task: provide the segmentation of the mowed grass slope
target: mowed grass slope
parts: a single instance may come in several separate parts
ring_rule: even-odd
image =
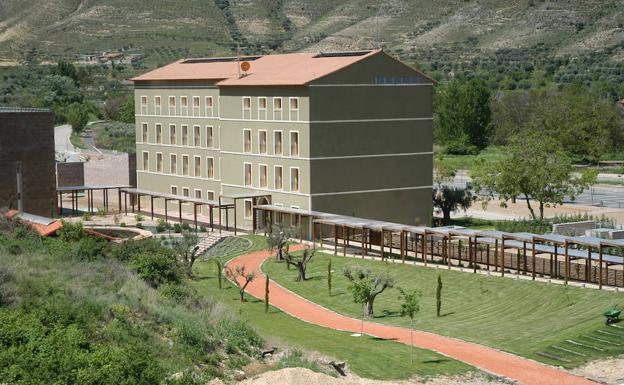
[[[470,366],[429,351],[416,349],[414,365],[410,364],[408,346],[394,342],[370,337],[353,337],[348,333],[336,331],[308,324],[271,307],[268,315],[264,310],[264,302],[246,295],[247,302],[241,304],[238,299],[238,289],[224,279],[223,289],[218,289],[216,264],[213,259],[218,257],[211,257],[210,260],[198,262],[194,268],[196,277],[193,284],[200,294],[213,299],[218,303],[237,312],[242,318],[247,320],[265,339],[283,349],[287,346],[317,352],[340,361],[346,361],[351,371],[363,377],[379,379],[397,379],[418,376],[424,377],[445,374],[460,374],[476,370]],[[253,246],[243,253],[266,249],[266,241],[264,237],[252,236],[247,238],[253,241]],[[237,251],[231,255],[223,255],[219,257],[224,263],[243,251],[238,247],[232,247]]]
[[[624,353],[624,329],[604,326],[603,311],[617,304],[624,305],[624,294],[549,284],[449,271],[444,268],[437,269],[351,258],[332,256],[332,294],[328,295],[327,278],[327,267],[330,255],[317,253],[308,267],[308,281],[295,283],[296,271],[287,270],[285,264],[270,260],[264,263],[263,269],[274,280],[303,297],[346,315],[361,317],[361,307],[353,302],[348,280],[342,274],[343,267],[355,265],[378,272],[388,271],[396,280],[395,288],[386,290],[375,301],[375,322],[407,326],[410,320],[399,316],[400,304],[398,286],[408,290],[417,288],[422,291],[421,309],[416,318],[416,328],[439,334],[475,342],[548,363],[565,366],[574,366],[591,359]],[[442,316],[437,318],[435,307],[435,293],[438,273],[442,276],[443,286]]]

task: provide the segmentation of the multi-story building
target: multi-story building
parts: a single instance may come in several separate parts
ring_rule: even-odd
[[[430,223],[432,211],[432,79],[379,50],[351,52],[282,54],[239,58],[218,58],[182,60],[134,78],[136,110],[137,182],[141,189],[216,200],[220,194],[265,192],[271,195],[272,204],[296,208],[411,224]],[[251,200],[241,202],[239,223],[249,219],[253,212]]]

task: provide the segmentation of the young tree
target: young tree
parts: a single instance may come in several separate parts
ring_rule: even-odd
[[[573,168],[571,161],[558,142],[551,138],[532,131],[515,137],[509,147],[509,156],[505,159],[491,163],[479,162],[471,172],[475,190],[488,193],[484,199],[484,203],[494,198],[496,193],[503,206],[510,200],[520,197],[526,201],[532,219],[544,219],[544,208],[546,204],[556,205],[561,204],[566,196],[573,198],[580,193],[588,186],[594,183],[595,173],[585,173],[579,177],[571,175]],[[530,201],[535,200],[539,207],[539,218]]]
[[[279,225],[281,226],[274,226],[270,228],[268,239],[268,243],[270,250],[276,252],[276,258],[279,262],[284,259],[284,255],[288,253],[288,240],[292,237],[294,233],[292,229],[286,227]]]
[[[420,302],[421,294],[420,290],[416,289],[410,291],[406,291],[401,288],[398,288],[400,294],[399,299],[402,300],[401,307],[401,316],[408,316],[410,319],[410,360],[413,365],[413,326],[415,315],[419,312],[420,308]]]
[[[185,272],[188,277],[192,277],[192,269],[195,262],[198,256],[197,253],[199,249],[198,244],[199,240],[198,236],[194,234],[189,231],[184,231],[182,239],[178,241],[175,245],[174,249],[180,261],[184,268]]]
[[[269,311],[269,286],[270,280],[268,275],[266,275],[265,284],[265,313],[268,313]]]
[[[437,317],[440,317],[441,313],[442,301],[442,290],[443,286],[441,276],[442,275],[438,274],[436,292],[436,313]]]
[[[297,282],[304,281],[306,280],[306,273],[307,265],[314,255],[316,251],[306,247],[301,255],[294,255],[286,251],[283,257],[287,264],[287,265],[295,267],[298,271],[298,275],[296,279]]]
[[[476,152],[487,147],[490,130],[491,113],[490,106],[490,91],[482,80],[478,79],[465,80],[459,79],[449,82],[438,91],[436,102],[435,126],[437,136],[441,143],[447,146],[447,151],[459,153]]]
[[[331,296],[332,288],[332,263],[331,256],[328,261],[327,272],[327,277],[328,291],[330,296]]]
[[[374,302],[377,296],[382,293],[385,289],[394,287],[394,279],[388,273],[378,274],[371,271],[362,269],[357,267],[345,267],[343,271],[344,276],[351,282],[350,288],[353,294],[354,302],[363,304],[363,313],[364,317],[369,318],[374,316]]]
[[[244,302],[244,295],[246,287],[257,277],[253,271],[248,271],[245,266],[241,265],[237,265],[233,270],[230,266],[225,269],[225,274],[227,278],[235,283],[239,289],[240,302]]]
[[[223,263],[219,258],[215,258],[217,259],[214,259],[217,271],[218,287],[220,289],[222,289],[223,267]]]

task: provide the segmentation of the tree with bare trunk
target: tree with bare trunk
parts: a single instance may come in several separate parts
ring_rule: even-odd
[[[186,230],[183,234],[182,239],[175,243],[175,250],[178,257],[184,267],[185,272],[188,277],[192,277],[192,269],[195,262],[198,256],[197,253],[199,249],[198,244],[199,240],[198,236]]]
[[[416,289],[410,291],[406,291],[401,288],[399,288],[400,295],[399,299],[403,301],[401,304],[401,316],[408,316],[410,319],[410,360],[413,365],[413,327],[414,319],[416,315],[420,310],[420,302],[421,294],[420,290]]]
[[[306,280],[306,273],[307,265],[314,255],[316,251],[315,249],[311,249],[308,247],[303,250],[302,255],[294,255],[286,251],[283,257],[286,262],[288,266],[292,266],[296,268],[298,272],[298,275],[296,279],[297,282],[304,281]]]
[[[246,287],[257,277],[253,271],[248,271],[245,266],[241,265],[237,265],[233,270],[231,267],[226,267],[225,272],[226,277],[234,283],[236,284],[239,289],[240,301],[244,303],[244,295]]]
[[[276,252],[276,259],[281,262],[284,258],[284,255],[288,253],[288,240],[294,236],[294,229],[287,227],[281,226],[272,226],[269,230],[268,243],[270,250]]]
[[[343,271],[344,276],[351,282],[350,288],[353,294],[355,302],[363,304],[363,314],[366,319],[374,316],[374,301],[378,295],[382,293],[385,289],[394,287],[394,278],[390,276],[387,272],[382,274],[377,274],[369,270],[365,270],[358,267],[345,267]]]

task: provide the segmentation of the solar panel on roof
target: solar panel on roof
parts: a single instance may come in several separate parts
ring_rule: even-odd
[[[314,56],[314,58],[335,57],[347,57],[362,56],[371,52],[370,50],[365,50],[363,51],[356,51],[334,52],[321,52]]]
[[[193,64],[212,63],[225,62],[248,61],[253,61],[258,59],[263,56],[245,56],[243,57],[233,57],[211,58],[196,58],[184,60],[181,64]]]

